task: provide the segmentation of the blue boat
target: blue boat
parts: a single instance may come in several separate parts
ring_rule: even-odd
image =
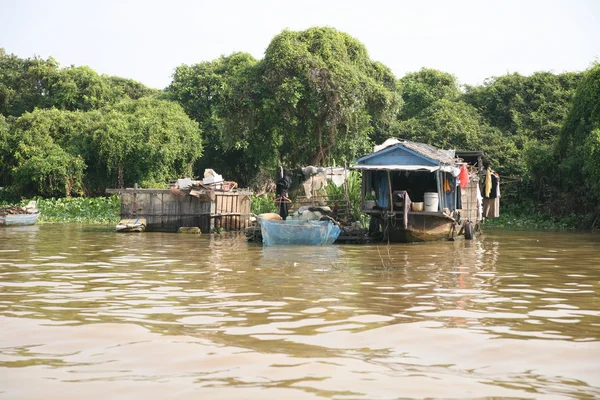
[[[28,225],[34,225],[37,221],[40,214],[38,213],[30,213],[32,214],[26,213],[28,214],[11,214],[0,216],[0,225],[21,225],[19,226]]]
[[[284,220],[274,220],[259,218],[261,229],[263,244],[268,246],[273,245],[306,245],[315,246],[332,245],[341,233],[341,228],[331,221]]]

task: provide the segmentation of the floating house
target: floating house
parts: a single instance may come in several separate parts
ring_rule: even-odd
[[[393,139],[388,139],[384,144],[375,147],[375,151],[356,160],[353,169],[362,171],[362,211],[371,216],[370,232],[392,242],[408,242],[450,239],[460,237],[473,238],[473,232],[481,220],[479,186],[479,180],[476,167],[469,168],[462,160],[455,157],[454,151],[441,150],[427,144]]]

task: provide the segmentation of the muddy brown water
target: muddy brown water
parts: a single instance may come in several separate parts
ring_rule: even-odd
[[[592,234],[490,231],[473,241],[385,245],[350,245],[323,247],[265,247],[247,242],[239,235],[203,236],[159,233],[117,234],[106,227],[67,225],[0,228],[0,399],[319,399],[478,398],[543,399],[600,399],[600,236]]]

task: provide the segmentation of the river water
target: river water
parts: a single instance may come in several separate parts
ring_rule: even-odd
[[[322,399],[475,398],[546,399],[600,399],[600,236],[591,234],[491,231],[473,241],[383,245],[348,245],[324,247],[266,247],[246,242],[240,235],[203,236],[165,233],[117,234],[106,227],[65,225],[0,228],[0,399]]]

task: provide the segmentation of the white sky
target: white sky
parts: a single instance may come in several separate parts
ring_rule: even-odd
[[[387,65],[399,77],[423,67],[439,69],[454,74],[464,84],[478,84],[488,77],[517,72],[528,75],[536,71],[564,72],[585,70],[595,61],[600,61],[600,0],[533,0],[413,1],[244,0],[162,0],[0,0],[0,47],[23,58],[37,55],[44,58],[52,56],[63,65],[88,65],[98,72],[135,79],[151,87],[163,88],[169,84],[176,65],[205,62],[236,51],[248,52],[260,60],[272,38],[284,29],[303,30],[315,26],[330,26],[349,34],[364,43],[372,59]]]

